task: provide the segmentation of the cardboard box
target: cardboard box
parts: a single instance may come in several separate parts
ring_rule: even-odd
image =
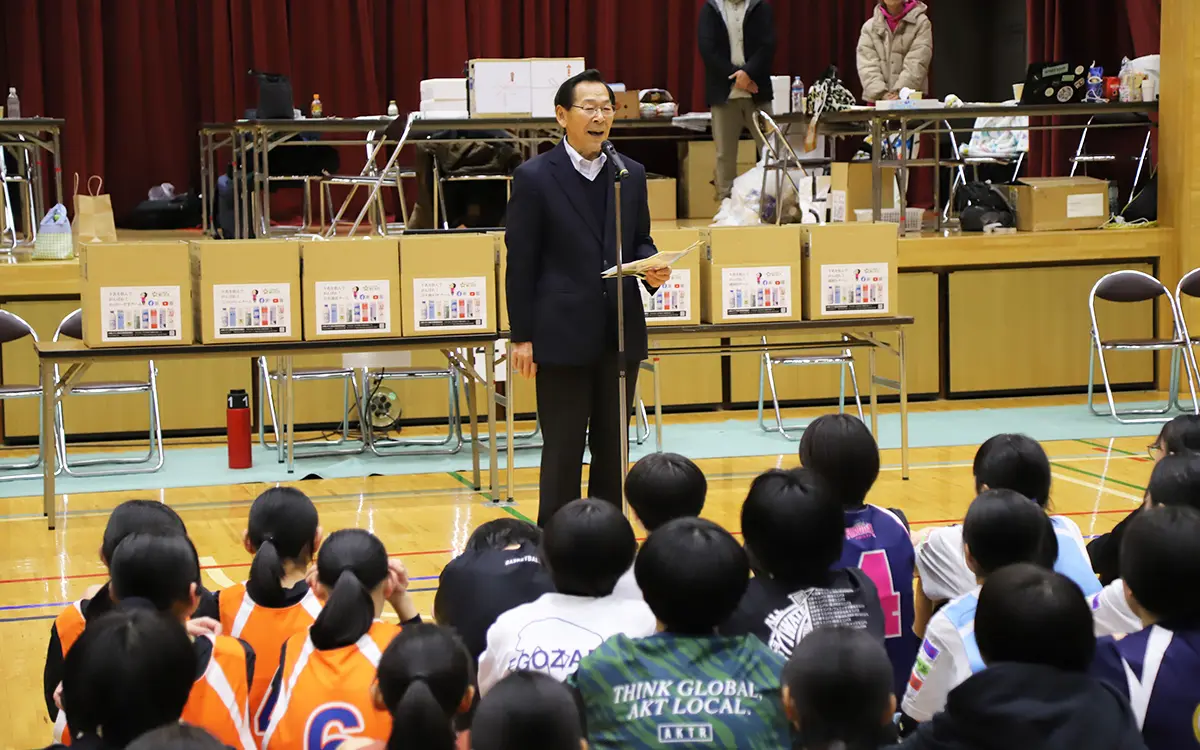
[[[831,182],[829,202],[830,210],[830,222],[856,222],[855,211],[861,209],[871,209],[873,205],[873,186],[872,165],[867,162],[836,162],[831,165]],[[894,208],[896,189],[895,168],[886,168],[882,170],[883,182],[881,200],[881,208]]]
[[[399,316],[401,299],[399,253],[398,240],[380,237],[362,237],[303,242],[300,249],[303,308],[303,336],[305,341],[338,338],[374,338],[399,337],[401,328]]]
[[[444,336],[456,334],[496,333],[497,327],[495,298],[496,288],[496,241],[494,235],[478,234],[431,235],[402,238],[400,246],[402,295],[404,299],[402,328],[404,336]]]
[[[468,62],[468,96],[471,117],[491,117],[532,116],[531,64],[529,59],[476,59]]]
[[[652,295],[641,285],[646,321],[648,326],[679,325],[694,325],[700,323],[700,292],[701,262],[707,251],[707,246],[701,246],[673,265],[671,278]],[[652,231],[652,237],[659,251],[676,251],[686,249],[701,239],[700,229],[663,229]]]
[[[1109,220],[1109,185],[1107,181],[1089,177],[1075,177],[1059,177],[1025,178],[1009,188],[1010,202],[1015,210],[1018,231],[1041,231],[1098,228]]]
[[[714,183],[716,160],[715,144],[711,141],[691,141],[680,144],[680,177],[678,185],[678,210],[680,218],[703,219],[713,219],[721,205],[716,199],[716,189]],[[742,174],[754,167],[757,160],[755,141],[747,139],[739,142],[738,152],[737,173]]]
[[[586,66],[584,58],[534,58],[530,60],[531,76],[531,104],[533,117],[555,118],[555,108],[554,99],[562,83],[585,70]]]
[[[615,93],[616,103],[616,108],[615,119],[620,120],[640,119],[640,90],[634,90],[632,91],[621,91]]]
[[[497,277],[497,292],[496,296],[497,302],[497,318],[500,332],[509,332],[509,321],[507,307],[506,276],[507,270],[507,248],[503,231],[494,231],[488,233],[494,240],[498,266]]]
[[[709,230],[709,252],[701,262],[702,322],[715,324],[766,321],[801,320],[802,303],[800,226],[722,227]]]
[[[670,178],[652,178],[647,180],[647,187],[650,217],[652,221],[672,221],[677,219],[677,180]]]
[[[188,244],[176,241],[86,243],[79,244],[79,259],[84,342],[87,347],[185,345],[194,343],[193,295]]]
[[[815,320],[853,317],[861,318],[894,316],[898,314],[898,225],[889,223],[854,223],[825,225],[803,225],[804,320]]]
[[[193,302],[201,343],[287,342],[300,340],[302,330],[300,268],[300,242],[285,240],[195,240],[190,243]]]

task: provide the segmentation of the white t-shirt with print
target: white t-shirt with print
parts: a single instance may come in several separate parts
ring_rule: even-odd
[[[643,600],[613,595],[597,598],[548,593],[531,602],[517,607],[501,615],[487,632],[487,647],[480,657],[478,679],[480,693],[485,694],[506,675],[515,671],[538,671],[563,681],[575,671],[581,659],[614,634],[622,634],[635,638],[651,635],[657,630],[657,620]]]
[[[931,618],[926,630],[925,638],[920,647],[902,703],[903,713],[920,722],[927,721],[944,709],[949,692],[983,667],[974,638],[974,618],[980,587],[976,584],[969,592],[951,600]]]

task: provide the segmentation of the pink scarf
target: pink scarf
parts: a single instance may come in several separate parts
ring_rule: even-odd
[[[900,22],[911,10],[917,6],[919,0],[908,0],[899,13],[893,16],[889,11],[886,5],[881,2],[879,6],[883,16],[891,31],[895,32]]]

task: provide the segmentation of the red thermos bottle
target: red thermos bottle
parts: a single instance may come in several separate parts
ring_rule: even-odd
[[[236,389],[229,392],[227,399],[227,435],[228,465],[230,469],[245,469],[252,467],[251,446],[251,424],[249,396],[245,390]]]

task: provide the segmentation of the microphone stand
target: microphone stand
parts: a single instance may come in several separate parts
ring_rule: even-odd
[[[619,425],[621,506],[623,514],[628,516],[629,510],[624,494],[624,487],[629,464],[628,427],[629,411],[627,405],[627,384],[625,354],[625,335],[623,278],[623,241],[621,207],[622,182],[629,174],[622,160],[610,143],[606,140],[604,150],[613,164],[615,197],[616,262],[618,337],[618,407],[620,414]]]

